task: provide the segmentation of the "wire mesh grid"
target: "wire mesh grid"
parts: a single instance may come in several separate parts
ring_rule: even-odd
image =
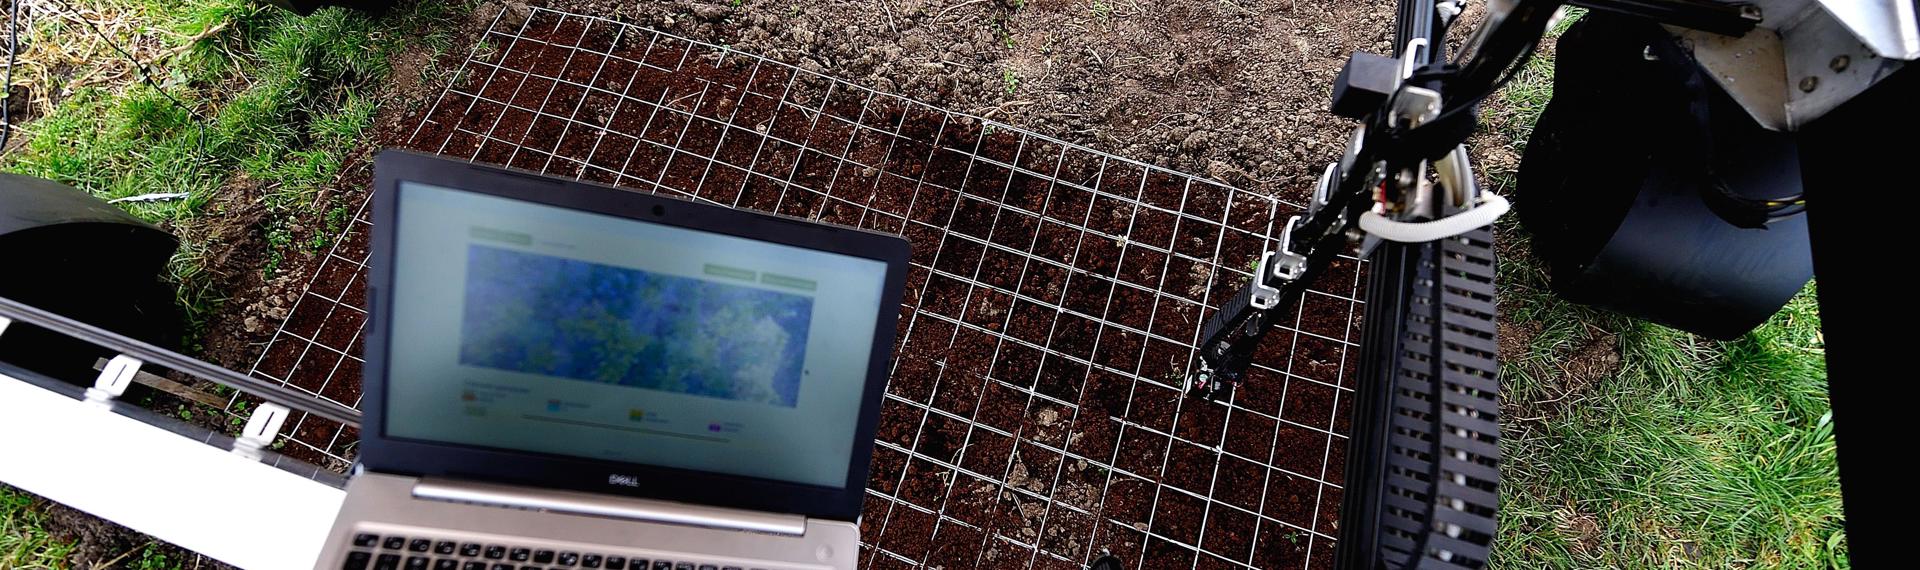
[[[522,21],[495,20],[409,139],[411,148],[647,191],[906,235],[914,250],[862,521],[863,567],[1077,567],[1105,549],[1143,567],[1331,567],[1346,450],[1362,264],[1343,258],[1306,294],[1292,324],[1268,336],[1245,390],[1220,403],[1180,398],[1181,374],[1192,361],[1201,323],[1244,282],[1277,223],[1299,206],[861,87],[760,57],[599,17],[536,9]],[[363,204],[258,362],[252,373],[357,407],[369,219]],[[291,456],[344,467],[358,434],[316,418],[300,418],[284,436]]]

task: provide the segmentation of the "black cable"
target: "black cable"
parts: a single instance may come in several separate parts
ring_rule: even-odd
[[[62,10],[71,13],[107,45],[132,64],[139,73],[143,82],[151,87],[174,106],[186,113],[193,124],[197,135],[194,145],[199,152],[206,153],[208,140],[205,127],[205,117],[170,93],[153,79],[150,68],[104,33],[91,21],[64,0],[53,0],[60,5]],[[19,0],[9,0],[17,3]]]
[[[84,24],[107,45],[135,66],[143,81],[168,100],[175,106],[186,112],[198,122],[203,118],[194,110],[169,93],[157,82],[153,79],[152,74],[147,66],[130,53],[121,47],[111,38],[105,34],[90,20],[83,15],[64,0],[54,0],[64,11],[74,14],[76,19]],[[204,135],[201,142],[204,145]]]
[[[1498,92],[1525,70],[1533,57],[1538,46],[1538,40],[1529,43],[1513,66],[1487,90],[1474,96],[1464,103],[1456,103],[1460,99],[1447,100],[1447,108],[1441,113],[1426,123],[1441,123],[1445,119],[1451,118],[1461,112],[1467,112],[1476,107],[1488,97]]]

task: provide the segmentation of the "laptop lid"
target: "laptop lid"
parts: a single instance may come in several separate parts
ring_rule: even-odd
[[[404,151],[384,151],[376,158],[363,426],[360,460],[368,470],[582,490],[845,520],[858,516],[909,254],[907,241],[894,236],[697,203]]]

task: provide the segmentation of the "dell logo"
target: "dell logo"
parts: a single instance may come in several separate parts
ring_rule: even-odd
[[[608,483],[612,485],[616,485],[628,487],[639,487],[639,483],[637,477],[631,475],[611,474],[608,477]]]

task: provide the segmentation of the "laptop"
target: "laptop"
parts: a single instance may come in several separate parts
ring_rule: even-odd
[[[900,237],[658,196],[422,154],[387,150],[376,157],[360,460],[316,569],[497,570],[572,568],[623,570],[853,569],[860,551],[857,521],[910,251]]]

